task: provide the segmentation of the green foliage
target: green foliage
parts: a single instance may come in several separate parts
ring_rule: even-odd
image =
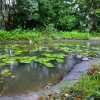
[[[6,40],[11,38],[11,36],[10,32],[4,31],[5,30],[0,30],[0,40]]]
[[[3,83],[5,78],[8,77],[14,78],[16,76],[12,76],[12,73],[7,69],[3,70],[2,70],[0,74],[0,83]]]
[[[67,32],[63,32],[61,31],[59,32],[53,28],[49,28],[49,27],[44,31],[40,31],[42,32],[36,31],[32,31],[28,30],[30,31],[19,29],[18,29],[10,31],[7,32],[7,31],[0,30],[0,40],[30,40],[30,39],[36,42],[41,42],[45,39],[49,40],[50,39],[74,39],[81,40],[79,39],[84,40],[88,40],[90,38],[89,34],[85,33],[81,33],[77,31]]]
[[[14,44],[12,45],[10,44],[5,47],[1,45],[1,50],[5,50],[4,49],[10,52],[10,53],[5,54],[1,54],[0,57],[0,61],[1,59],[0,65],[1,67],[5,66],[9,66],[10,64],[27,63],[35,62],[40,64],[41,65],[46,65],[48,67],[54,67],[53,63],[51,62],[62,63],[64,62],[64,58],[70,53],[77,55],[79,55],[84,58],[85,56],[90,57],[100,57],[100,48],[98,47],[91,47],[89,43],[85,44],[77,45],[77,43],[73,44],[75,43],[70,44],[69,42],[69,44],[63,43],[57,43],[49,42],[49,43],[45,45],[45,42],[40,43],[36,42],[37,43],[32,43],[28,45],[23,44],[23,45]],[[28,55],[23,55],[25,54],[30,54]],[[30,55],[32,54],[37,54],[35,55]],[[90,48],[92,49],[89,49]]]
[[[61,100],[64,99],[68,99],[68,98],[72,100],[89,100],[93,98],[95,99],[93,100],[99,100],[100,98],[100,89],[99,91],[100,85],[99,86],[100,80],[100,74],[99,69],[100,71],[100,65],[93,65],[93,67],[89,69],[88,69],[87,73],[84,73],[82,77],[81,77],[77,83],[73,84],[69,82],[67,82],[67,87],[65,87],[61,88],[61,92],[58,94],[57,94],[56,98],[60,98]]]
[[[86,40],[87,39],[88,41],[89,37],[90,39],[89,34],[85,33],[82,34],[76,31],[71,31],[73,32],[61,32],[61,37],[65,39],[74,39],[78,40],[78,39],[82,40]]]
[[[90,31],[94,32],[92,31],[100,32],[99,25],[100,20],[98,19],[100,19],[100,15],[99,11],[100,7],[100,1],[98,0],[80,0],[82,1],[78,0],[77,1],[77,2],[80,6],[80,13],[79,14],[80,16],[79,15],[80,19],[81,23],[83,23],[82,27],[86,30],[87,28],[88,32],[92,32]],[[84,17],[80,17],[81,15]]]
[[[77,30],[91,32],[97,31],[95,32],[100,32],[99,24],[100,20],[100,1],[98,0],[62,0],[16,0],[16,4],[15,2],[13,6],[8,10],[10,10],[7,20],[4,22],[2,23],[5,23],[5,28],[7,25],[7,29],[14,29],[20,27],[23,29],[31,28],[31,29],[35,28],[39,28],[43,29],[47,28],[48,25],[52,24],[54,28],[59,30],[62,31],[68,31]],[[2,17],[4,16],[2,15],[1,15]],[[4,6],[3,4],[2,6]]]
[[[1,73],[2,76],[6,77],[11,75],[11,72],[8,70],[3,70]]]
[[[38,5],[36,1],[37,0],[16,0],[16,3],[13,8],[13,14],[12,15],[13,19],[11,19],[13,26],[11,27],[15,27],[20,26],[23,28],[25,28],[25,25],[27,21],[31,20],[36,16],[37,17],[35,13],[38,9]]]
[[[85,75],[80,79],[80,83],[79,84],[75,84],[73,87],[73,89],[75,93],[76,96],[77,93],[81,93],[83,99],[87,99],[87,100],[92,97],[96,98],[94,99],[99,99],[100,95],[100,91],[99,88],[100,88],[99,84],[100,72],[99,74],[100,66],[100,65],[96,65],[94,66],[93,64],[93,68],[89,69],[88,71],[88,75]]]

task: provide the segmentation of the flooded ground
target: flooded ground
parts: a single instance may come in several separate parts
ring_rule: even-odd
[[[2,96],[8,96],[31,92],[35,91],[39,91],[48,85],[53,85],[57,83],[63,79],[63,78],[75,64],[80,62],[82,61],[82,57],[89,56],[94,57],[100,57],[100,43],[94,43],[86,42],[78,43],[80,42],[72,43],[61,43],[35,44],[31,42],[32,43],[26,44],[16,44],[10,43],[12,44],[6,44],[0,45],[0,72],[2,72],[4,70],[8,70],[13,74],[11,75],[15,76],[14,78],[8,77],[5,78],[3,83],[0,85],[0,92],[2,92],[5,87],[4,93],[3,91]],[[83,56],[80,58],[79,58],[75,55],[81,55]]]

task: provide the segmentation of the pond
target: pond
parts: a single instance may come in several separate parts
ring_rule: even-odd
[[[2,77],[4,78],[3,83],[0,83],[0,93],[3,91],[2,95],[14,95],[23,93],[27,93],[33,91],[38,91],[48,85],[53,85],[57,83],[62,80],[65,75],[66,74],[67,74],[74,64],[78,63],[82,61],[82,59],[77,57],[76,55],[82,55],[82,57],[86,57],[84,56],[91,57],[100,57],[100,43],[96,44],[98,43],[83,42],[77,43],[55,43],[49,42],[51,43],[43,43],[37,44],[39,43],[20,44],[11,43],[9,44],[0,44],[0,70],[1,74],[3,70],[9,70],[12,74],[14,76],[8,77],[4,77],[3,74],[0,75],[0,77]],[[3,90],[4,88],[4,92]]]

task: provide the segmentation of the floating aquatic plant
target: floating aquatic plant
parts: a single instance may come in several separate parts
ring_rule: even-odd
[[[16,55],[20,55],[23,51],[21,50],[17,50],[14,54]]]
[[[8,54],[3,54],[5,55],[0,55],[0,58],[7,58],[8,56]]]
[[[12,73],[8,70],[3,70],[1,73],[2,76],[7,77],[5,76],[10,76],[11,74]]]
[[[65,61],[62,59],[57,59],[56,58],[57,62],[62,63]]]
[[[48,68],[53,67],[54,67],[54,65],[48,62],[44,62],[43,64],[47,66],[45,67],[50,67]]]
[[[16,58],[18,59],[20,63],[31,63],[31,62],[36,60],[38,58],[35,56],[32,57],[28,56],[24,56],[26,57]]]
[[[86,56],[91,56],[96,57],[100,55],[100,47],[94,47],[94,46],[89,49],[87,48],[87,44],[81,44],[83,45],[79,44],[77,46],[77,43],[57,43],[49,42],[48,44],[42,43],[42,46],[39,42],[39,44],[35,43],[31,45],[27,45],[25,44],[23,45],[19,44],[11,45],[11,44],[4,46],[4,51],[8,48],[8,52],[10,49],[13,51],[11,55],[10,53],[9,55],[9,51],[7,55],[6,53],[5,55],[4,53],[0,55],[0,66],[4,66],[9,65],[12,63],[20,62],[21,63],[26,63],[37,62],[43,65],[48,65],[48,66],[52,64],[52,61],[57,61],[58,63],[62,63],[64,62],[64,58],[66,57],[68,53],[72,53],[77,55]],[[3,50],[2,48],[2,50],[0,52],[2,52]],[[31,53],[31,54],[29,53],[30,51]],[[2,47],[3,48],[3,44]]]

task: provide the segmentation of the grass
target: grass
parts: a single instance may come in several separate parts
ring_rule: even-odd
[[[97,100],[98,99],[100,99],[99,96],[100,98],[100,92],[99,87],[100,89],[100,83],[99,85],[100,81],[100,71],[99,73],[100,69],[100,65],[93,65],[93,67],[89,69],[88,70],[87,74],[85,75],[80,79],[78,84],[76,84],[72,87],[74,92],[74,97],[76,97],[78,93],[80,94],[82,99],[86,99],[87,100],[93,97],[94,98]]]
[[[90,34],[91,39],[96,40],[100,40],[100,33],[94,33]]]
[[[60,31],[61,32],[55,31],[50,32],[52,31],[47,32],[49,31],[40,31],[34,30],[36,31],[28,30],[14,29],[16,30],[8,31],[0,30],[0,39],[1,41],[6,40],[31,40],[29,39],[36,41],[42,41],[44,39],[68,39],[73,40],[71,39],[80,40],[88,40],[90,37],[88,33],[81,33],[77,31],[68,32],[64,32]]]
[[[35,37],[35,39],[38,38],[39,34],[37,33],[36,33],[29,31],[30,32],[26,31],[20,31],[22,32],[16,31],[15,30],[10,32],[9,32],[1,30],[0,33],[0,40],[30,40],[30,39],[34,40]]]
[[[87,73],[86,73],[80,78],[78,83],[74,84],[73,86],[68,88],[64,88],[62,96],[63,98],[65,96],[66,98],[65,94],[67,93],[72,99],[73,100],[90,100],[90,98],[94,98],[94,100],[100,100],[100,89],[99,91],[100,87],[100,65],[93,65],[93,67],[89,69],[88,69]],[[81,99],[78,99],[79,98]]]
[[[54,94],[50,93],[49,95],[51,96],[47,97],[50,98],[47,100],[100,100],[100,65],[93,65],[92,68],[88,69],[87,73],[83,73],[83,75],[79,80],[78,82],[74,84],[67,82],[67,87],[65,86],[61,89],[60,93],[56,94],[58,93],[52,93]],[[41,94],[39,100],[46,100],[43,98],[46,98],[46,97],[42,95],[41,97]],[[55,99],[52,99],[53,98]]]
[[[61,32],[61,37],[64,39],[68,39],[73,40],[71,39],[80,40],[88,40],[90,37],[88,33],[81,33],[77,31],[73,31],[71,32]]]

